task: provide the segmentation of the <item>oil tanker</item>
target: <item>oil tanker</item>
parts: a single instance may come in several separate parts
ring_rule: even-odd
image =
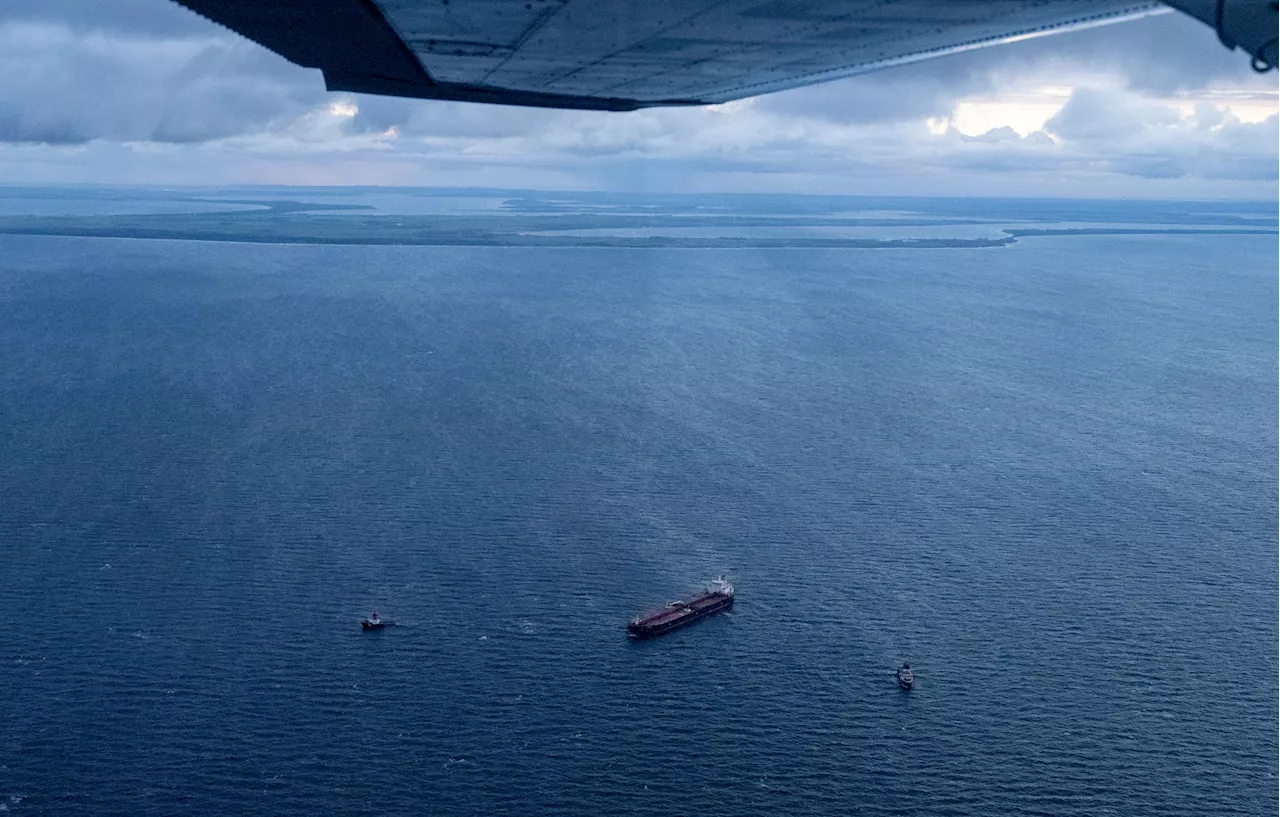
[[[641,639],[659,636],[688,625],[731,607],[734,600],[734,587],[722,576],[712,582],[706,590],[684,599],[673,602],[658,610],[631,620],[627,627],[628,637]]]

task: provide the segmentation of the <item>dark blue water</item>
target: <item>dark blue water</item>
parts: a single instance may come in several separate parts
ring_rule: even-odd
[[[0,807],[16,814],[910,814],[1199,815],[1277,812],[1277,250],[1274,236],[1038,238],[991,251],[651,251],[326,247],[0,237]],[[736,610],[655,642],[627,643],[626,618],[723,572],[739,586]],[[918,690],[898,692],[891,668],[905,657],[917,668]],[[375,608],[400,626],[362,635],[356,619]]]

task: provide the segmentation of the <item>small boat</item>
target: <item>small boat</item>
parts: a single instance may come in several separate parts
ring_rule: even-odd
[[[383,629],[386,625],[386,622],[378,616],[375,610],[369,618],[360,620],[361,626],[364,631]]]
[[[911,690],[914,686],[914,676],[909,664],[905,662],[901,666],[897,671],[897,677],[900,687],[905,690]]]

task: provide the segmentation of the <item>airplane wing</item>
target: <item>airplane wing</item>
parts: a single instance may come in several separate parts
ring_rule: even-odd
[[[1169,11],[1163,3],[1129,0],[186,0],[184,0],[176,1],[303,66],[322,69],[328,90],[411,97],[561,108],[628,110],[656,106],[711,104],[826,81],[976,48]],[[1224,8],[1261,8],[1263,24],[1269,7],[1269,37],[1276,32],[1275,3],[1268,0],[1170,0],[1217,27],[1224,44],[1235,46],[1224,26]],[[1274,65],[1275,39],[1269,42]]]

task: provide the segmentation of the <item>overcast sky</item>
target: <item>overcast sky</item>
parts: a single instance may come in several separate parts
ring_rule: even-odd
[[[611,113],[551,111],[325,93],[320,72],[299,68],[166,0],[5,0],[0,6],[0,183],[234,184],[238,183],[447,185],[664,191],[737,191],[878,194],[1125,196],[1277,199],[1277,75],[1254,75],[1245,56],[1222,49],[1209,27],[1174,14],[963,54],[838,82],[708,108]]]

